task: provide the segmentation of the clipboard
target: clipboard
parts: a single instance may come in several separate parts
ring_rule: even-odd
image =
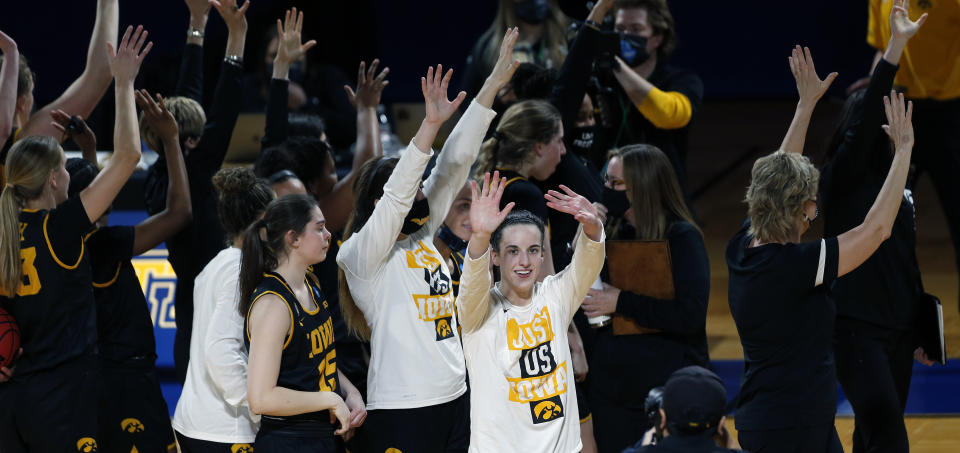
[[[674,299],[675,293],[669,244],[666,240],[654,241],[628,240],[608,240],[605,245],[610,283],[620,289],[660,299]],[[613,320],[613,335],[633,335],[655,333],[659,330],[642,327],[630,318],[615,313]]]
[[[940,300],[934,295],[927,293],[923,293],[919,298],[917,308],[916,328],[919,341],[929,359],[941,365],[946,365],[946,361],[947,355],[945,350],[945,346],[942,305]]]

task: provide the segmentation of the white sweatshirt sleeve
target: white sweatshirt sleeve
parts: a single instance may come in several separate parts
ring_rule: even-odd
[[[215,308],[203,344],[205,349],[204,354],[206,369],[216,387],[227,403],[235,407],[247,406],[247,359],[243,337],[244,331],[244,318],[238,313],[237,302],[239,294],[237,273],[221,276],[225,279],[218,285],[220,290],[217,292]]]
[[[358,278],[366,280],[373,278],[396,241],[419,188],[422,175],[433,153],[428,154],[420,151],[412,141],[402,153],[400,159],[384,187],[383,195],[375,207],[371,216],[360,230],[349,237],[341,246],[336,258],[340,268]]]
[[[490,253],[489,249],[479,258],[473,259],[466,252],[458,295],[456,300],[459,322],[464,333],[473,332],[481,327],[489,314],[491,278],[489,267]]]
[[[557,301],[564,318],[565,325],[572,321],[573,316],[577,309],[582,303],[592,285],[602,269],[605,258],[605,231],[602,235],[599,242],[592,241],[583,231],[582,226],[576,233],[576,244],[570,264],[560,272],[552,276],[548,276],[544,283],[553,294],[552,300]]]
[[[483,139],[496,112],[479,104],[473,100],[452,131],[438,156],[436,164],[424,185],[423,191],[428,199],[431,213],[427,225],[427,230],[431,237],[442,224],[454,199],[463,186],[469,175],[470,168],[477,158]]]

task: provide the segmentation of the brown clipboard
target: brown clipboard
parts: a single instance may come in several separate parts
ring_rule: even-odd
[[[656,241],[624,240],[607,240],[606,245],[606,256],[611,285],[624,291],[628,291],[660,299],[673,299],[675,294],[669,245],[666,240]],[[613,335],[632,335],[654,333],[659,330],[642,327],[630,318],[615,313],[613,320]]]

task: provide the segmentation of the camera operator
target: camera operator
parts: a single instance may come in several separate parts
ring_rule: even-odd
[[[632,144],[644,143],[656,146],[668,156],[675,170],[684,194],[688,193],[686,177],[686,161],[688,128],[702,101],[703,84],[700,78],[692,72],[670,66],[666,63],[676,44],[674,21],[665,0],[617,0],[614,5],[614,29],[617,33],[604,46],[611,55],[601,55],[597,65],[601,96],[601,107],[607,149]]]
[[[643,439],[631,448],[626,449],[623,453],[672,452],[681,453],[701,453],[739,452],[739,446],[724,426],[725,416],[723,415],[726,402],[726,391],[719,377],[711,371],[699,366],[689,366],[674,372],[663,387],[652,389],[645,404],[645,408],[655,425],[645,434]]]

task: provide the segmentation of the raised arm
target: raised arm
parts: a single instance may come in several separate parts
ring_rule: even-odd
[[[270,89],[266,112],[265,132],[261,142],[264,148],[282,143],[288,137],[288,126],[289,70],[292,63],[300,58],[311,48],[316,45],[316,40],[311,40],[305,43],[301,43],[301,34],[303,23],[303,12],[297,13],[297,8],[286,11],[284,20],[277,19],[278,52],[274,59]]]
[[[63,110],[73,115],[88,117],[103,96],[110,85],[112,72],[105,47],[108,42],[116,42],[118,34],[118,0],[98,0],[96,20],[88,49],[86,65],[80,76],[55,100],[34,114],[23,128],[18,136],[23,137],[38,135],[45,135],[55,137],[61,137],[58,130],[49,123],[50,112],[56,109]]]
[[[846,274],[857,268],[873,254],[883,241],[889,237],[901,202],[909,168],[914,138],[912,122],[913,105],[904,101],[903,95],[891,91],[890,97],[884,97],[884,108],[889,124],[882,126],[894,145],[894,157],[886,179],[874,203],[867,214],[862,224],[842,234],[837,238],[839,250],[838,277]]]
[[[519,34],[518,29],[514,28],[505,32],[498,59],[476,97],[452,131],[437,159],[436,165],[424,185],[423,191],[429,200],[430,210],[437,214],[429,219],[427,227],[431,234],[440,227],[454,199],[468,177],[471,165],[475,162],[481,146],[483,138],[495,114],[490,108],[497,93],[512,77],[520,62],[513,60],[513,48]]]
[[[112,44],[108,43],[110,68],[115,80],[115,89],[116,105],[113,155],[104,168],[87,188],[80,192],[80,196],[90,221],[95,223],[109,207],[132,173],[141,157],[139,131],[134,103],[134,82],[142,61],[152,47],[152,42],[146,43],[147,32],[139,25],[135,32],[130,25],[115,52]]]
[[[596,48],[601,33],[596,24],[602,23],[609,10],[613,6],[614,0],[600,0],[595,3],[585,23],[579,30],[569,49],[568,54],[560,68],[549,100],[560,111],[565,131],[569,130],[576,121],[590,77],[593,60],[597,52]]]
[[[253,413],[284,417],[327,410],[340,421],[341,426],[335,433],[339,435],[344,434],[350,427],[349,410],[343,400],[337,393],[330,391],[299,391],[277,386],[280,369],[281,353],[291,325],[289,309],[284,301],[272,294],[267,294],[254,303],[248,315],[250,342],[247,389],[250,408]]]
[[[799,100],[791,123],[780,147],[784,151],[802,154],[807,130],[815,105],[832,83],[837,76],[836,72],[830,73],[823,81],[818,77],[809,48],[802,48],[797,44],[788,60],[791,72],[795,78],[799,95]]]
[[[512,202],[508,203],[503,210],[499,209],[500,200],[506,186],[506,178],[501,178],[496,170],[491,181],[490,173],[485,174],[483,184],[478,188],[476,181],[471,181],[472,202],[470,210],[471,234],[468,244],[458,297],[456,302],[458,307],[458,319],[464,332],[473,332],[481,327],[488,313],[490,284],[489,259],[490,237],[516,204]]]
[[[891,89],[898,67],[899,59],[906,44],[926,19],[926,13],[915,22],[911,22],[904,6],[904,0],[897,0],[890,11],[890,24],[892,32],[890,40],[881,60],[874,69],[862,101],[853,108],[857,109],[851,114],[852,122],[846,131],[841,146],[836,151],[833,164],[835,174],[841,176],[831,180],[833,193],[849,192],[851,188],[860,183],[859,175],[873,167],[866,163],[879,159],[887,160],[882,156],[876,155],[875,143],[881,132],[880,126],[883,120],[882,108],[883,98]]]
[[[385,259],[399,236],[404,219],[408,213],[420,186],[420,178],[432,154],[431,146],[442,124],[454,113],[465,97],[465,93],[461,91],[453,101],[447,100],[447,89],[452,71],[441,77],[443,67],[438,64],[437,71],[432,67],[428,68],[427,76],[421,78],[421,87],[425,102],[426,115],[411,143],[402,153],[398,163],[384,186],[383,195],[376,204],[371,216],[362,228],[344,242],[337,256],[337,264],[346,271],[360,278],[372,277]]]
[[[18,85],[19,51],[16,42],[0,30],[0,51],[3,55],[3,62],[0,68],[0,143],[5,143],[12,131],[16,107]]]
[[[136,92],[136,99],[150,128],[162,141],[168,176],[168,186],[165,210],[153,215],[136,225],[133,255],[139,255],[155,247],[178,232],[192,220],[192,210],[189,186],[184,160],[179,144],[179,132],[175,118],[166,108],[162,96],[157,94],[156,103],[145,89]]]
[[[375,59],[367,70],[364,61],[360,63],[356,93],[347,85],[343,86],[350,102],[357,109],[357,138],[351,170],[344,178],[338,181],[331,191],[319,201],[322,211],[326,214],[329,227],[339,229],[345,225],[353,208],[354,201],[353,186],[360,169],[365,162],[382,155],[377,109],[383,88],[390,82],[384,80],[390,69],[385,67],[378,75],[376,72],[379,61]]]
[[[209,16],[210,4],[208,0],[185,0],[190,14],[187,32],[186,45],[183,52],[175,94],[187,97],[202,104],[203,84],[204,77],[203,70],[203,50],[205,31]]]
[[[595,207],[585,198],[577,194],[566,186],[561,184],[562,193],[550,189],[544,196],[550,208],[572,215],[582,225],[575,238],[574,251],[570,264],[556,275],[544,280],[545,284],[552,279],[551,284],[559,286],[558,293],[565,296],[563,309],[566,316],[565,322],[569,324],[574,314],[583,301],[590,287],[599,274],[602,268],[605,255],[604,244],[604,228]]]

